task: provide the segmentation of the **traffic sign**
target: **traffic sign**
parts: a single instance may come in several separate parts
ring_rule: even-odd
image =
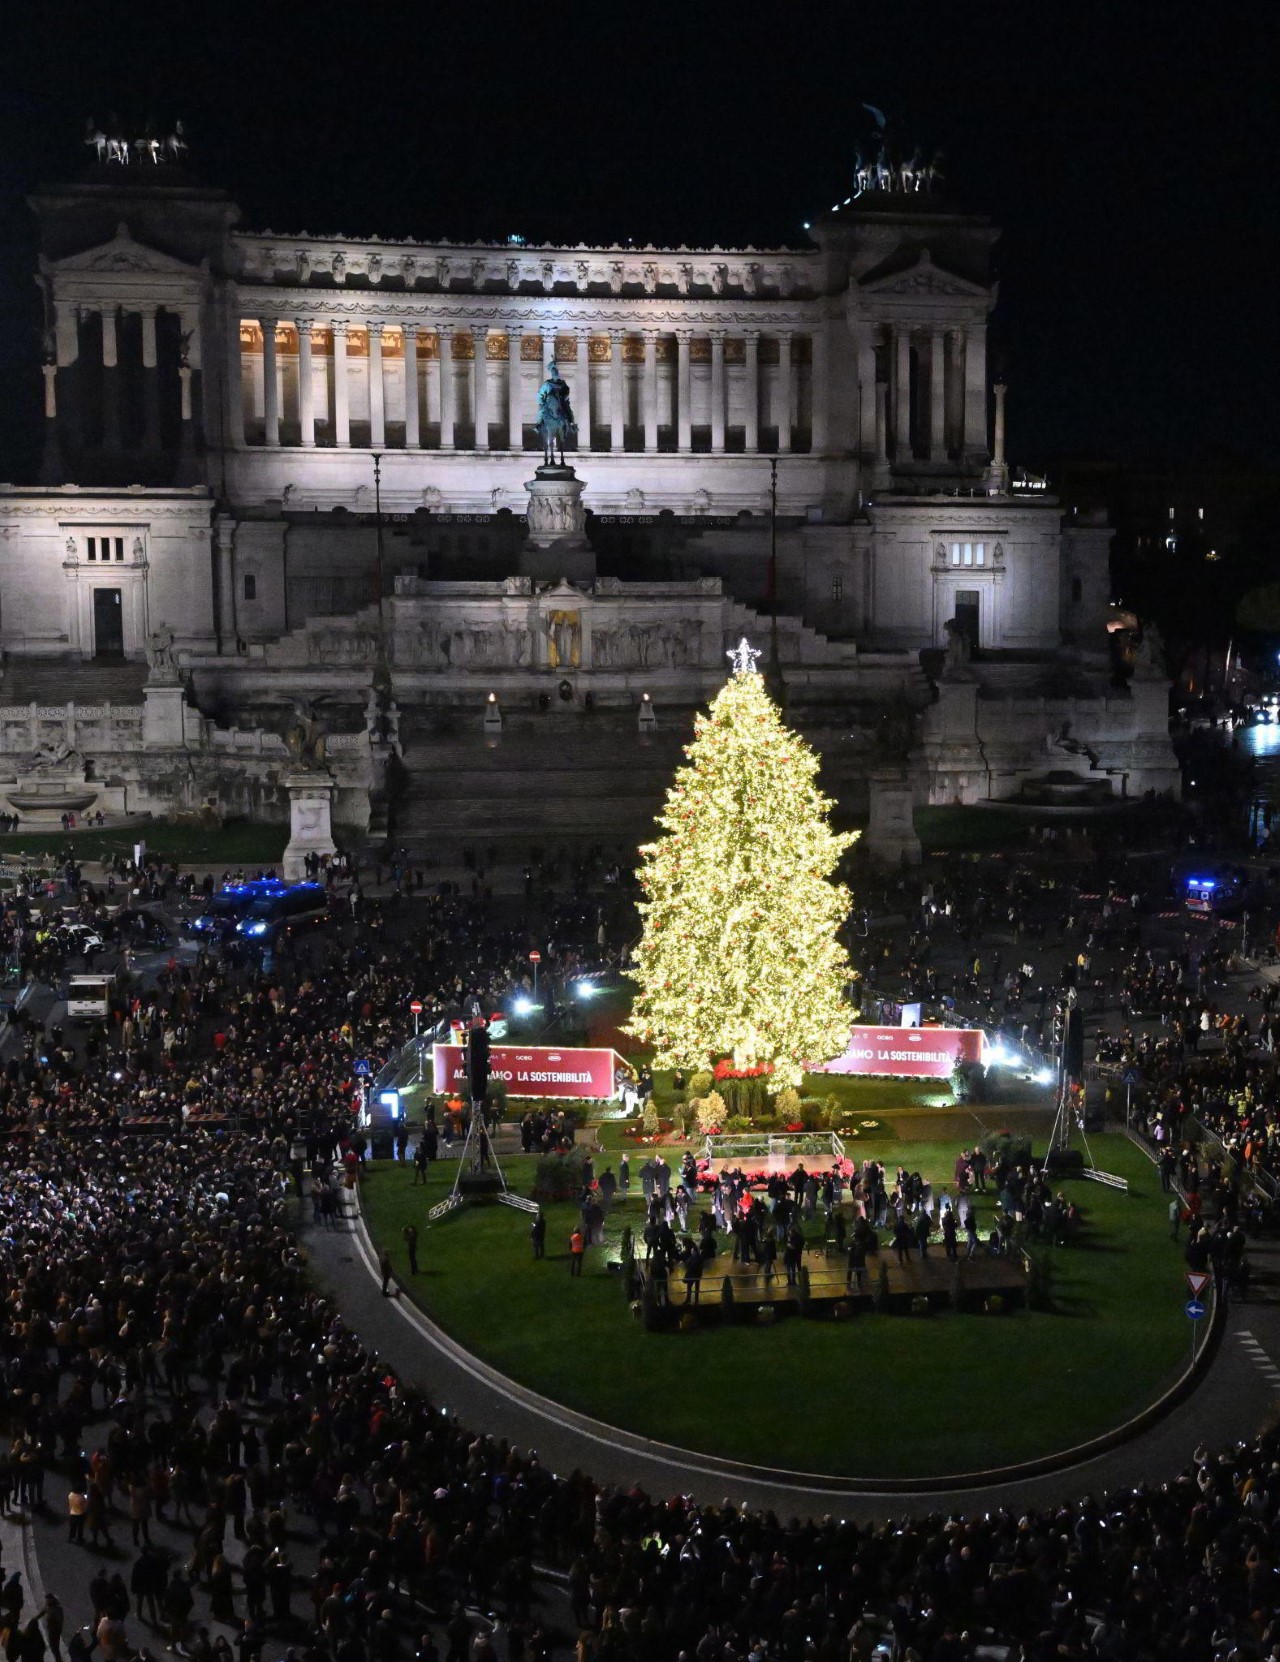
[[[418,1015],[422,1013],[424,1007],[422,1002],[418,999],[414,999],[409,1006],[411,1013]]]
[[[1186,1315],[1195,1322],[1202,1319],[1206,1313],[1206,1306],[1198,1300],[1192,1299],[1186,1305]]]
[[[372,1074],[372,1070],[371,1063],[366,1059],[357,1059],[354,1064],[354,1072],[357,1077],[366,1077]]]
[[[1213,1276],[1208,1272],[1186,1271],[1186,1279],[1193,1300],[1198,1300],[1211,1281]]]
[[[540,951],[536,949],[530,951],[528,955],[529,961],[533,963],[540,963],[542,955]]]
[[[1136,1069],[1130,1068],[1123,1073],[1122,1081],[1126,1086],[1131,1087],[1141,1083],[1142,1076]]]

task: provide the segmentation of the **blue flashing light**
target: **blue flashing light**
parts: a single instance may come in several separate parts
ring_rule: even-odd
[[[237,932],[256,937],[264,935],[270,926],[266,920],[243,920],[237,927]]]
[[[1189,887],[1205,890],[1211,890],[1215,889],[1217,885],[1216,880],[1211,879],[1189,878],[1188,883]]]

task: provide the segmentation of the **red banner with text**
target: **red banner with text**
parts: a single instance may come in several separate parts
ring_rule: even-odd
[[[876,1075],[896,1077],[948,1077],[958,1062],[982,1063],[985,1038],[983,1030],[934,1027],[903,1028],[854,1025],[845,1053],[813,1071],[854,1075]]]
[[[502,1082],[511,1096],[589,1099],[606,1099],[615,1096],[615,1072],[622,1059],[611,1048],[524,1047],[495,1045],[490,1048],[490,1080]],[[465,1051],[462,1046],[436,1043],[432,1048],[436,1092],[458,1091],[466,1095]]]

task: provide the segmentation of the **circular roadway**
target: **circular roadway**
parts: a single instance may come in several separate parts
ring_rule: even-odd
[[[688,1493],[705,1503],[748,1503],[786,1516],[824,1514],[869,1519],[893,1515],[1042,1507],[1083,1495],[1173,1479],[1189,1462],[1199,1443],[1216,1446],[1253,1437],[1275,1413],[1280,1383],[1280,1243],[1255,1243],[1251,1252],[1259,1298],[1227,1309],[1220,1344],[1187,1396],[1162,1417],[1119,1446],[1025,1478],[908,1491],[751,1467],[652,1441],[562,1407],[504,1376],[458,1345],[406,1297],[381,1297],[376,1258],[359,1216],[335,1232],[308,1226],[304,1235],[313,1268],[362,1342],[466,1425],[535,1451],[555,1473],[584,1469],[601,1482],[624,1487],[638,1484],[654,1495]],[[872,1383],[854,1367],[850,1375],[850,1404]],[[963,1386],[949,1386],[957,1428],[965,1415]]]

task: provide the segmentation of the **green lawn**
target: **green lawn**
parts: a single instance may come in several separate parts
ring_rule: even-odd
[[[31,856],[62,858],[69,852],[79,861],[96,860],[106,855],[131,852],[136,842],[144,840],[150,853],[182,863],[226,865],[265,865],[278,863],[288,839],[288,826],[235,821],[220,827],[148,819],[130,825],[81,830],[71,834],[60,832],[20,833],[5,837],[0,846],[0,855],[24,853]]]
[[[491,1364],[553,1399],[639,1434],[761,1464],[868,1477],[941,1475],[1024,1460],[1080,1442],[1127,1418],[1155,1397],[1186,1359],[1187,1333],[1180,1253],[1167,1239],[1166,1209],[1150,1165],[1120,1136],[1095,1138],[1094,1157],[1132,1182],[1129,1197],[1084,1181],[1072,1186],[1089,1220],[1088,1237],[1073,1249],[1047,1249],[1055,1308],[1011,1315],[860,1316],[851,1322],[784,1320],[772,1327],[710,1326],[691,1333],[648,1333],[626,1308],[618,1277],[605,1271],[623,1224],[640,1221],[639,1201],[614,1211],[604,1251],[590,1253],[582,1280],[570,1280],[566,1245],[576,1211],[571,1206],[548,1207],[548,1257],[532,1262],[525,1216],[505,1207],[470,1208],[421,1233],[421,1271],[410,1290],[446,1329]],[[378,1164],[365,1182],[364,1205],[375,1240],[404,1269],[400,1228],[410,1219],[423,1226],[427,1208],[452,1182],[454,1167],[438,1167],[429,1188],[413,1187],[410,1169]],[[916,1142],[908,1163],[946,1182],[956,1144]],[[895,1163],[901,1144],[868,1136],[855,1151]],[[516,1160],[512,1180],[525,1180],[528,1167]]]

